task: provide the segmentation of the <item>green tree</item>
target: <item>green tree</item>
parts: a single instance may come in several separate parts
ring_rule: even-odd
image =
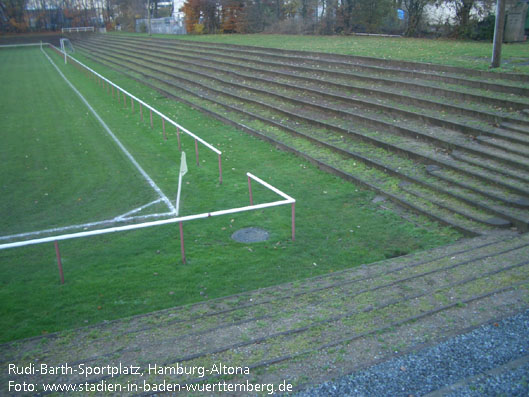
[[[387,15],[391,13],[396,13],[396,10],[394,9],[392,0],[380,0],[376,1],[366,0],[356,0],[352,17],[352,27],[356,30],[362,30],[369,33],[380,32],[384,20]]]
[[[467,38],[471,36],[473,27],[479,20],[486,17],[492,11],[493,5],[497,2],[494,0],[438,0],[437,4],[444,4],[451,7],[455,15],[455,26],[452,34],[456,37],[461,38]],[[476,16],[473,20],[472,13]]]
[[[7,0],[0,3],[0,9],[2,13],[0,20],[0,30],[4,32],[24,32],[28,30],[28,27],[26,11],[27,0]]]
[[[402,0],[402,5],[407,12],[408,19],[407,21],[406,36],[414,37],[420,35],[420,27],[423,21],[424,15],[424,9],[427,4],[432,2],[432,0]]]

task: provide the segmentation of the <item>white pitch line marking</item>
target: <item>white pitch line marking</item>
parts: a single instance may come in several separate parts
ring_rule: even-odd
[[[80,98],[100,123],[108,134],[115,142],[144,178],[149,184],[158,194],[170,210],[174,213],[176,209],[168,198],[155,183],[123,145],[97,113],[83,96],[64,75],[45,51],[41,49],[41,50],[60,75],[72,89]]]
[[[119,221],[125,219],[127,219],[127,216],[141,211],[144,209],[149,207],[162,201],[162,198],[160,198],[156,200],[144,205],[127,212],[114,218],[113,220],[115,221]]]
[[[32,236],[37,236],[45,234],[68,231],[68,230],[83,229],[85,230],[92,227],[107,224],[111,224],[121,222],[125,222],[148,218],[163,217],[174,215],[174,212],[168,212],[164,213],[150,214],[132,217],[124,217],[124,215],[111,219],[107,220],[92,222],[83,224],[73,225],[30,232],[23,233],[4,236],[0,236],[0,240],[6,240],[18,238],[22,238]]]

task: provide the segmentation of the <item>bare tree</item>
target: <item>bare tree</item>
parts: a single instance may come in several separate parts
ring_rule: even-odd
[[[403,0],[402,3],[407,12],[408,16],[408,20],[406,32],[405,31],[406,36],[415,36],[419,35],[420,31],[420,26],[423,21],[424,13],[424,7],[433,0]]]
[[[28,28],[26,13],[27,0],[5,0],[0,2],[0,30],[6,32],[25,32]]]

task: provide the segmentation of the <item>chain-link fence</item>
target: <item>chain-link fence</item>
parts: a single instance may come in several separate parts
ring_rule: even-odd
[[[151,19],[151,33],[160,34],[186,34],[186,31],[183,19],[175,19],[170,17],[163,18]],[[135,27],[136,32],[148,32],[148,19],[137,19]]]

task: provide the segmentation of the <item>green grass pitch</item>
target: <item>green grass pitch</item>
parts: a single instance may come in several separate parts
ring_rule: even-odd
[[[9,94],[2,97],[2,144],[0,148],[2,190],[1,211],[3,215],[0,230],[1,236],[111,219],[156,199],[157,195],[106,133],[100,124],[38,49],[4,49],[0,54],[1,87]]]
[[[306,161],[275,148],[234,128],[207,117],[183,104],[166,98],[117,72],[79,57],[103,75],[144,100],[223,151],[224,182],[219,186],[216,155],[200,147],[200,168],[194,164],[194,141],[183,136],[182,145],[188,156],[189,173],[184,177],[182,196],[182,215],[248,205],[248,190],[245,172],[251,172],[297,199],[297,240],[290,241],[290,207],[283,207],[184,223],[188,264],[181,264],[178,227],[174,225],[60,242],[66,283],[60,285],[53,243],[0,251],[0,342],[68,329],[305,278],[380,260],[389,257],[445,244],[461,236],[456,233],[419,217],[414,224],[372,203],[374,194],[319,170]],[[0,206],[2,235],[111,218],[155,199],[156,195],[98,124],[38,48],[0,50],[1,108],[0,130],[1,184]],[[147,117],[142,123],[137,106],[134,113],[93,81],[50,50],[45,51],[89,102],[143,168],[170,199],[176,196],[180,156],[174,129],[167,129],[168,139],[163,139],[160,119],[155,119],[151,130]],[[259,226],[271,232],[269,241],[253,244],[238,243],[229,238],[234,231],[247,226]],[[254,183],[254,201],[258,203],[279,199]],[[167,210],[162,207],[148,209],[154,212]]]

